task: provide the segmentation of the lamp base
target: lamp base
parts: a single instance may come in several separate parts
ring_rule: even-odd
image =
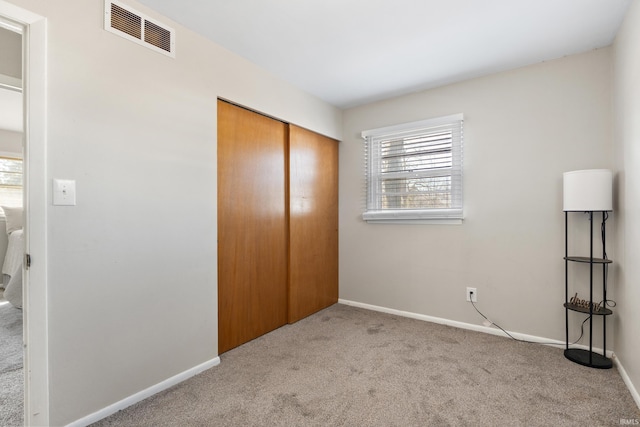
[[[600,354],[586,350],[580,349],[566,349],[564,352],[565,357],[570,360],[581,365],[594,368],[601,369],[610,369],[613,365],[612,360]]]

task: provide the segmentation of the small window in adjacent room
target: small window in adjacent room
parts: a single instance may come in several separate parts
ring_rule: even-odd
[[[23,203],[23,159],[0,156],[0,205],[10,207],[22,207]],[[4,216],[4,212],[0,209],[0,216]]]
[[[463,114],[458,114],[444,117],[365,131],[361,134],[365,140],[367,199],[367,206],[362,218],[368,222],[404,222],[417,223],[424,222],[461,223],[463,216],[462,178],[463,142]]]

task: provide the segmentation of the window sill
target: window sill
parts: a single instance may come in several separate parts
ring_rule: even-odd
[[[399,210],[393,211],[388,211],[371,211],[363,213],[362,218],[368,223],[393,224],[429,224],[452,225],[461,225],[463,222],[462,210],[441,210],[428,212],[422,211]]]
[[[412,220],[408,219],[382,220],[382,219],[377,220],[373,220],[364,220],[368,223],[373,224],[383,224],[416,225],[421,225],[425,224],[434,225],[462,225],[463,221],[462,219],[416,219]]]

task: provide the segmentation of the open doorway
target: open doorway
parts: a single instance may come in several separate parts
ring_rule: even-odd
[[[24,383],[22,267],[25,250],[23,228],[24,208],[23,173],[23,148],[24,132],[22,75],[23,71],[23,27],[8,20],[0,18],[0,262],[2,274],[0,282],[0,386],[0,425],[22,425],[24,421]]]
[[[47,231],[46,214],[47,210],[46,125],[46,57],[46,18],[31,11],[18,7],[11,3],[0,0],[0,19],[15,29],[22,30],[22,59],[23,141],[23,199],[25,210],[23,217],[25,254],[30,254],[30,267],[23,269],[23,349],[24,425],[49,425],[48,358],[47,272],[47,256],[46,239]]]

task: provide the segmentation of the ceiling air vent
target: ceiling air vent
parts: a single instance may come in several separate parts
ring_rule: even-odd
[[[126,5],[120,2],[112,0],[105,0],[105,19],[104,24],[106,30],[156,51],[175,58],[175,34],[174,30],[149,18]]]

